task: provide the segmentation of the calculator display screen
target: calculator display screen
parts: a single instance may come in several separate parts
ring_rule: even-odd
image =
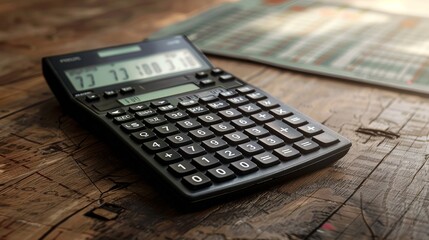
[[[136,104],[142,102],[149,101],[154,99],[161,98],[174,95],[191,91],[199,89],[199,87],[192,83],[188,83],[190,84],[186,84],[154,91],[121,99],[118,100],[121,104],[126,105]]]
[[[198,69],[204,68],[206,65],[193,55],[192,52],[184,48],[183,49],[179,49],[127,60],[112,62],[106,64],[94,65],[65,71],[66,76],[76,90],[79,91],[91,89],[130,81],[139,80],[150,81],[165,77],[174,75],[178,73],[184,73]]]

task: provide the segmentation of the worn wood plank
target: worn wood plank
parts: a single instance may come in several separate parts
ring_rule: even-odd
[[[141,40],[156,29],[187,17],[222,1],[105,1],[101,4],[95,1],[0,1],[0,97],[0,239],[128,239],[132,238],[143,239],[334,239],[378,238],[397,239],[425,239],[429,237],[429,155],[428,144],[429,102],[427,98],[388,89],[288,71],[253,63],[210,57],[216,65],[269,92],[347,137],[354,143],[349,153],[331,166],[242,197],[191,212],[185,212],[173,206],[149,179],[133,169],[125,160],[106,143],[63,113],[41,76],[40,61],[41,56]]]

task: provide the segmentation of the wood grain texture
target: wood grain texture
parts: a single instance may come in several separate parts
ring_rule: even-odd
[[[154,185],[144,176],[132,169],[118,152],[113,151],[104,141],[84,128],[63,112],[44,81],[40,67],[40,58],[44,56],[141,40],[157,29],[188,17],[222,2],[189,0],[173,1],[102,1],[2,0],[0,4],[0,239],[306,239],[429,239],[429,126],[429,98],[388,89],[288,71],[253,63],[210,57],[216,65],[269,92],[350,139],[354,143],[349,153],[331,166],[239,198],[191,212],[182,211],[171,205]]]

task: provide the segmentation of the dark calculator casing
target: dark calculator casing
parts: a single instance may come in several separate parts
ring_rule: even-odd
[[[100,49],[42,58],[43,73],[52,91],[64,109],[81,123],[99,133],[120,151],[131,157],[139,166],[157,176],[163,187],[186,202],[202,202],[235,193],[272,181],[317,169],[344,156],[351,146],[350,141],[258,88],[240,80],[237,76],[212,66],[205,56],[184,36],[176,36],[171,38],[133,43],[139,46],[142,51],[117,55],[107,58],[101,58],[95,54]],[[132,81],[110,85],[83,91],[74,90],[63,71],[69,69],[122,60],[147,54],[154,54],[167,48],[187,48],[203,63],[204,68],[151,81]],[[155,92],[187,84],[196,85],[198,89],[170,96],[166,96],[124,106],[117,100],[141,94]],[[183,145],[178,139],[184,139]],[[189,122],[196,124],[189,127]]]

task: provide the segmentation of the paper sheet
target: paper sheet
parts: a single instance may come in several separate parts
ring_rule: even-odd
[[[285,1],[251,0],[243,0],[236,3],[223,4],[200,15],[166,28],[154,34],[152,38],[181,34],[185,34],[200,48],[207,53],[250,60],[285,68],[357,81],[382,85],[429,94],[429,18],[393,14],[367,9],[356,8],[351,6],[314,0]]]

